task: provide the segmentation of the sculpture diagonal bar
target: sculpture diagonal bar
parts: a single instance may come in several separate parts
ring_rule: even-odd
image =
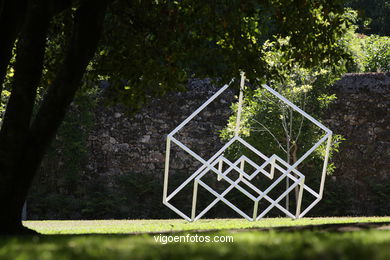
[[[285,98],[273,89],[266,85],[261,86],[280,100],[324,131],[325,135],[302,156],[294,164],[290,165],[275,154],[268,157],[240,137],[238,133],[241,117],[243,94],[243,88],[245,80],[245,76],[242,72],[241,79],[235,136],[207,160],[204,159],[181,142],[174,137],[176,133],[182,129],[186,125],[229,87],[233,81],[225,85],[197,109],[167,136],[165,166],[163,194],[163,203],[184,219],[188,221],[195,221],[199,219],[203,216],[213,207],[219,202],[224,203],[244,218],[250,221],[258,220],[264,217],[271,209],[275,208],[292,218],[300,218],[304,216],[323,198],[324,187],[332,135],[332,131]],[[189,154],[191,156],[201,163],[201,166],[180,185],[168,195],[169,168],[171,145],[172,142]],[[305,176],[297,170],[297,166],[324,142],[326,142],[325,155],[319,188],[317,192],[305,183]],[[193,183],[193,194],[191,212],[191,216],[187,215],[169,202],[173,198],[190,183]],[[248,149],[256,156],[265,162],[259,165],[244,155],[233,162],[224,157],[224,151],[230,147],[236,141]],[[225,197],[235,188],[253,202],[253,213],[249,215],[240,209]],[[197,214],[197,210],[198,189],[199,185],[216,197],[207,207]],[[228,182],[228,186],[225,190],[219,193],[204,182],[202,179],[205,175],[210,173],[215,174],[218,181]],[[295,212],[291,212],[279,203],[292,191],[298,187],[298,194],[296,203]],[[269,194],[280,182],[287,178],[293,183],[286,187],[284,192],[275,199],[271,198]],[[262,190],[250,182],[259,174],[273,181],[270,186]],[[304,190],[314,196],[315,200],[305,208],[302,208],[302,198]],[[263,199],[269,203],[269,206],[259,212],[259,202]],[[230,177],[232,172],[240,174],[235,180]],[[275,169],[280,172],[279,178],[274,178]],[[253,172],[246,172],[245,165],[249,165]],[[222,169],[225,164],[225,170]],[[265,170],[269,167],[269,171]]]

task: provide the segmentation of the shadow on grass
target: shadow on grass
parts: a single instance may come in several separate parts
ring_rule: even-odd
[[[220,231],[198,230],[165,233],[159,232],[155,233],[109,234],[55,235],[0,237],[0,259],[50,259],[60,260],[65,259],[154,259],[238,259],[242,258],[253,259],[359,259],[390,259],[390,232],[386,229],[390,228],[390,222],[374,223],[331,224],[304,226],[268,228],[237,229]],[[230,236],[234,238],[233,242],[225,243],[212,242],[208,243],[193,243],[187,242],[162,244],[154,239],[159,235],[164,236],[182,236],[187,234],[212,237]]]

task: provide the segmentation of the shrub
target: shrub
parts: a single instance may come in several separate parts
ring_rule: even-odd
[[[364,58],[363,60],[364,72],[386,72],[390,71],[390,37],[374,35],[362,38],[362,49]]]

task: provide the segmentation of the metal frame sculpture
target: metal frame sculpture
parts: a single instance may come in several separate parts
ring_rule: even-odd
[[[261,86],[294,110],[316,125],[324,131],[326,134],[292,165],[289,164],[278,156],[274,154],[269,157],[266,156],[240,137],[239,132],[241,118],[243,98],[243,90],[245,79],[244,73],[241,73],[240,89],[237,113],[237,118],[235,132],[235,136],[229,141],[207,161],[201,157],[173,136],[187,124],[207,106],[229,87],[231,83],[225,85],[187,118],[167,136],[164,180],[163,197],[163,203],[176,213],[188,221],[195,221],[199,219],[220,201],[227,205],[243,217],[250,221],[258,220],[265,216],[272,208],[276,207],[290,217],[294,219],[303,217],[322,199],[332,136],[332,131],[268,86],[264,84]],[[178,187],[168,195],[168,185],[171,141],[197,160],[203,164]],[[327,142],[320,184],[318,192],[308,186],[305,182],[305,176],[297,170],[297,166],[325,141]],[[170,203],[170,200],[187,185],[194,180],[193,192],[192,209],[191,216],[188,216]],[[226,149],[235,142],[239,142],[265,161],[263,164],[259,165],[254,162],[244,155],[234,162],[229,161],[223,154]],[[237,189],[253,201],[253,214],[250,216],[229,201],[225,197],[233,188]],[[224,179],[231,185],[220,194],[202,181],[202,177],[208,172],[212,172],[216,174],[219,181]],[[196,210],[198,190],[199,184],[216,197],[205,209],[196,215]],[[262,174],[270,179],[274,179],[274,172],[276,168],[281,174],[264,192],[250,182],[257,174]],[[278,203],[297,187],[299,187],[299,189],[295,212],[291,212]],[[278,184],[285,178],[289,178],[293,183],[275,200],[269,197],[268,193]],[[302,195],[304,190],[313,195],[316,199],[304,209],[302,209]],[[267,200],[271,204],[264,210],[258,213],[258,208],[259,202],[263,199]],[[233,170],[239,173],[239,177],[233,181],[228,175]],[[242,187],[240,183],[244,184],[252,190],[258,196],[255,196]],[[245,171],[245,164],[249,164],[254,171],[251,174]],[[223,164],[225,164],[229,167],[223,171]],[[268,166],[270,168],[269,172],[264,169]]]

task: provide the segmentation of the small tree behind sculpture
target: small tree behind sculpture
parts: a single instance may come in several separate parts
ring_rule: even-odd
[[[253,89],[246,87],[246,92],[242,114],[240,133],[245,139],[263,151],[267,151],[271,154],[275,153],[285,160],[289,164],[294,164],[301,155],[324,135],[322,131],[269,92],[262,88]],[[283,49],[289,46],[289,39],[280,39],[275,42],[266,42],[263,48],[263,58],[268,65],[279,77],[266,80],[273,88],[302,109],[316,118],[320,118],[329,104],[336,99],[335,94],[328,94],[329,87],[343,72],[342,66],[338,66],[325,68],[315,67],[309,69],[301,67],[294,59],[289,59]],[[222,139],[227,140],[233,136],[236,129],[236,113],[233,113],[226,127],[221,134]],[[325,146],[321,146],[316,152],[312,159],[323,159]],[[335,135],[333,139],[333,151],[337,150],[341,136]],[[246,153],[236,146],[228,153]],[[334,166],[331,162],[328,166],[328,174],[333,171]],[[290,205],[290,198],[286,195],[286,210]],[[295,201],[298,196],[298,186],[295,190]],[[286,190],[290,185],[288,177],[286,183]],[[232,109],[237,111],[237,104],[233,104]],[[322,167],[318,163],[317,167]]]

